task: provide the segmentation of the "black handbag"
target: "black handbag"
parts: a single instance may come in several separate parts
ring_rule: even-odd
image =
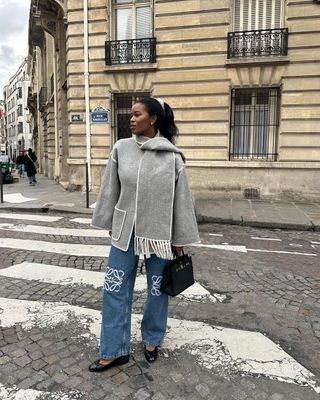
[[[182,251],[182,255],[179,256],[166,265],[164,269],[161,284],[161,291],[171,296],[176,296],[189,287],[194,284],[194,280],[192,258],[187,254]]]

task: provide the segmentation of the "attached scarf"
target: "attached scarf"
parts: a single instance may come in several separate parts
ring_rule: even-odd
[[[173,215],[173,208],[175,189],[175,153],[180,153],[184,160],[184,158],[180,150],[173,145],[170,141],[163,137],[158,133],[156,137],[145,141],[141,144],[144,139],[135,137],[138,145],[144,152],[139,164],[137,183],[136,202],[135,239],[135,255],[145,255],[148,259],[151,253],[155,254],[159,257],[165,259],[173,259],[171,244]]]

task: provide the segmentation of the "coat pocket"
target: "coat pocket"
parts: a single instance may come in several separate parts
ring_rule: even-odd
[[[120,209],[116,207],[114,209],[112,224],[112,239],[116,241],[120,238],[125,220],[126,215],[126,211]]]

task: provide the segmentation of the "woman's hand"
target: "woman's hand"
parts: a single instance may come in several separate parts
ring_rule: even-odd
[[[174,255],[178,257],[179,256],[180,256],[183,250],[183,247],[173,246],[172,247],[172,248]]]

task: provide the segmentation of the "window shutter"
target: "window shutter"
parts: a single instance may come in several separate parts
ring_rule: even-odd
[[[280,28],[281,26],[281,19],[282,13],[281,0],[274,0],[275,2],[274,20],[274,28]]]
[[[132,39],[132,9],[130,8],[122,8],[120,9],[116,9],[116,24],[117,22],[116,31],[116,39],[119,40],[125,40]]]
[[[240,25],[240,21],[241,9],[240,4],[241,4],[240,0],[235,0],[234,17],[234,31],[236,32],[241,30]]]
[[[249,21],[249,2],[251,2],[251,0],[243,0],[242,18],[242,29],[240,29],[245,31],[250,30]]]
[[[144,38],[148,38],[152,36],[151,27],[151,11],[150,7],[138,7],[137,10],[137,18],[136,25],[137,29],[136,38],[139,39]]]

